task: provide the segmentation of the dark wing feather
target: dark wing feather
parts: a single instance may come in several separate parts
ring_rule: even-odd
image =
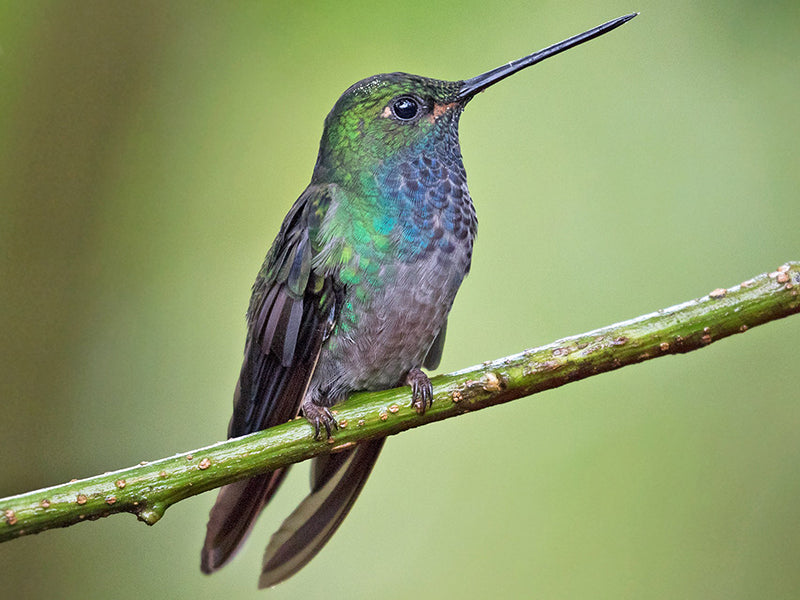
[[[426,369],[430,370],[434,370],[439,366],[443,351],[446,333],[447,321],[445,321],[442,327],[437,335],[428,351],[423,364]]]
[[[312,468],[312,490],[272,537],[264,555],[262,571],[258,588],[270,587],[286,579],[298,571],[314,557],[336,531],[356,500],[376,461],[386,439],[382,438],[362,443],[350,450],[315,458]]]
[[[243,363],[234,398],[234,411],[228,429],[228,437],[237,437],[289,421],[297,415],[304,394],[314,370],[322,344],[333,326],[340,294],[332,278],[315,272],[312,267],[313,239],[330,198],[324,188],[309,188],[298,200],[289,212],[256,280],[248,313],[248,335]],[[201,555],[201,569],[208,574],[223,566],[233,555],[248,534],[256,518],[279,486],[287,469],[279,470],[224,486],[210,514],[205,541]]]

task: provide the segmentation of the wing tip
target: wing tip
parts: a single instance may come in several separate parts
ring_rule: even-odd
[[[218,562],[218,557],[213,548],[208,548],[204,546],[201,552],[201,564],[200,569],[202,573],[209,575],[213,573],[223,565]]]
[[[200,569],[202,573],[209,575],[217,571],[226,565],[236,552],[243,541],[246,534],[237,536],[235,544],[231,545],[230,540],[224,539],[219,539],[219,531],[212,531],[212,526],[213,520],[209,520],[208,528],[206,539],[201,550],[201,560]]]
[[[258,589],[265,589],[273,587],[289,578],[293,573],[280,574],[274,570],[264,570],[259,578],[258,585]]]

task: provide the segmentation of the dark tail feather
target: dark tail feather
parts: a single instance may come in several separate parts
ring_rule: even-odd
[[[283,478],[288,471],[287,467],[252,478],[239,481],[222,487],[210,513],[205,541],[201,553],[201,571],[209,574],[225,565],[233,556],[247,537],[261,511],[280,485]]]
[[[370,473],[384,443],[384,438],[363,443],[351,450],[314,459],[312,470],[312,491],[286,520],[272,537],[265,552],[259,588],[270,587],[290,577],[310,561],[322,548],[343,521],[359,494]]]

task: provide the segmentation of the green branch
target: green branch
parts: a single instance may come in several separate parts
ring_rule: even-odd
[[[742,333],[755,326],[800,312],[800,263],[787,263],[770,274],[763,274],[728,289],[715,289],[704,297],[594,331],[559,340],[550,344],[434,379],[434,405],[422,416],[409,407],[408,388],[354,395],[334,410],[340,429],[329,440],[315,441],[312,428],[303,418],[258,433],[110,473],[0,499],[0,541],[128,511],[149,525],[158,521],[166,509],[184,498],[320,454],[344,449],[366,439],[395,434],[411,428],[523,397],[597,374],[669,354],[689,352],[736,333]]]

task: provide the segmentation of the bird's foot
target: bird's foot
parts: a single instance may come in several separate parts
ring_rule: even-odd
[[[433,393],[431,381],[425,373],[419,368],[413,368],[408,373],[405,380],[406,385],[412,386],[412,400],[410,406],[413,406],[418,414],[424,414],[425,410],[433,404]]]
[[[329,439],[333,431],[339,428],[334,416],[328,407],[318,405],[309,400],[304,400],[302,407],[302,412],[304,416],[314,428],[315,432],[315,439],[321,439],[320,434],[323,426]]]

